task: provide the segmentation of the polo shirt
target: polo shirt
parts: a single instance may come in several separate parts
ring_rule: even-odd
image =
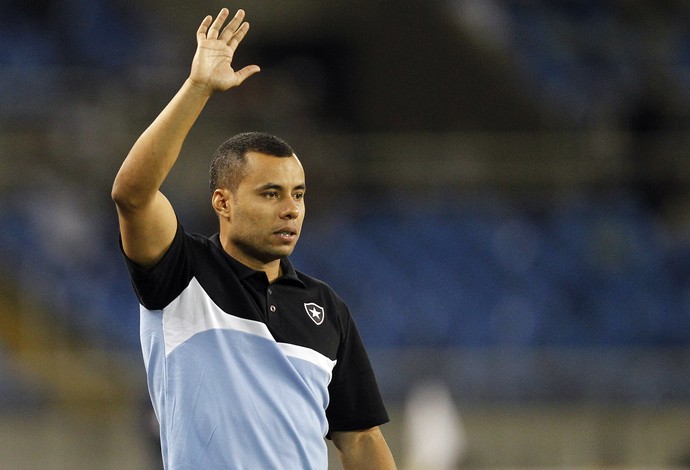
[[[370,363],[353,319],[346,305],[327,284],[295,270],[287,257],[281,260],[282,276],[270,285],[265,273],[255,271],[235,260],[223,250],[217,234],[210,238],[188,233],[179,225],[171,247],[155,267],[146,271],[125,257],[140,307],[140,336],[150,396],[159,421],[163,462],[166,469],[326,469],[328,464],[326,437],[329,432],[365,429],[385,423],[388,419]]]

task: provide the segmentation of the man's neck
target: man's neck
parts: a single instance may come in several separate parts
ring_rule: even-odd
[[[274,282],[282,275],[281,260],[277,259],[264,263],[247,255],[233,245],[226,242],[221,237],[221,244],[225,252],[234,259],[246,266],[256,271],[261,271],[265,273],[270,283]]]

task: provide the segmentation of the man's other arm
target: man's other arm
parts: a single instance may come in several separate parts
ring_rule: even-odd
[[[347,432],[334,432],[331,437],[335,446],[338,451],[338,455],[345,470],[396,470],[396,466],[391,452],[378,426],[366,430]]]

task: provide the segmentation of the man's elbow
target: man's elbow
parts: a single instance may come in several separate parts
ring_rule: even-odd
[[[125,185],[124,185],[116,179],[111,189],[111,198],[116,205],[120,209],[125,209],[134,207],[136,205],[134,202],[134,198],[132,198],[131,193],[127,191]]]
[[[117,176],[111,189],[111,198],[119,210],[124,211],[133,211],[146,205],[147,201],[150,201],[150,196],[141,194],[141,192],[136,190],[136,188],[124,181]]]

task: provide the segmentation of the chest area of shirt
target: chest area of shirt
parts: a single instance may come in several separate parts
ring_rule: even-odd
[[[276,341],[310,348],[334,360],[340,346],[341,326],[337,304],[328,290],[315,285],[308,286],[293,280],[287,282],[281,281],[271,284],[259,276],[239,276],[222,260],[213,259],[206,263],[198,263],[195,276],[212,302],[227,314],[265,324]]]
[[[278,342],[283,342],[311,348],[333,359],[335,359],[340,340],[340,328],[338,318],[337,306],[327,296],[320,292],[298,286],[281,284],[259,285],[249,282],[243,282],[246,294],[251,298],[256,319],[266,324],[270,332]]]

